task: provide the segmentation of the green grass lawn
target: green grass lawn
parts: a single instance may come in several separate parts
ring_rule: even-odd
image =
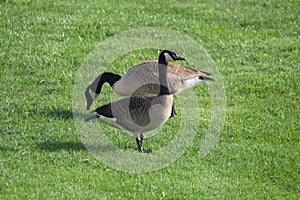
[[[300,193],[300,97],[300,23],[299,0],[278,1],[239,0],[221,1],[124,1],[87,1],[1,0],[1,51],[0,158],[0,199],[299,199]],[[175,30],[188,35],[201,44],[212,57],[222,77],[226,91],[227,109],[225,122],[220,139],[213,151],[203,158],[199,158],[199,146],[204,138],[202,134],[197,135],[192,146],[173,165],[153,172],[132,174],[116,170],[101,163],[84,146],[74,124],[72,109],[72,97],[76,74],[90,52],[109,37],[127,30],[140,27],[158,27]],[[118,140],[115,144],[129,151],[136,151],[135,139],[123,135],[116,131]],[[205,102],[203,108],[208,114],[210,105],[209,92],[205,84],[193,89],[197,96]],[[157,51],[149,51],[149,54],[127,57],[125,61],[117,60],[115,64],[137,63],[147,55],[156,59]],[[151,138],[145,141],[145,145],[154,150],[163,147],[164,136],[159,139]],[[111,89],[106,86],[102,95],[97,101],[97,106],[106,101]],[[204,122],[198,127],[199,132],[209,126],[209,116],[200,118]],[[170,132],[172,123],[177,123],[170,120],[161,131]],[[131,66],[125,66],[118,71],[125,71]],[[107,127],[113,134],[114,129]],[[164,138],[167,143],[171,138]]]

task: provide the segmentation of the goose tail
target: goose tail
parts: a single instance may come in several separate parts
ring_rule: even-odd
[[[85,118],[86,123],[87,122],[91,120],[97,119],[99,117],[95,114],[91,115],[89,117]]]
[[[89,112],[94,114],[90,116],[85,119],[85,121],[88,121],[98,118],[102,116],[106,118],[113,118],[112,107],[111,108],[111,103],[104,105],[91,111],[92,112]]]
[[[199,75],[199,79],[203,80],[204,81],[208,81],[206,80],[210,81],[214,81],[214,79],[212,74],[204,71],[199,71],[202,73]]]

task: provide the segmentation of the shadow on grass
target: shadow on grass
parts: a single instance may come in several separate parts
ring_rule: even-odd
[[[37,144],[37,145],[41,150],[48,151],[58,151],[63,150],[70,151],[75,150],[77,151],[82,150],[86,150],[86,147],[80,142],[70,142],[52,141],[45,141],[47,142],[42,142]]]
[[[73,112],[71,110],[57,109],[54,108],[54,109],[44,111],[39,114],[53,118],[58,118],[68,120],[72,120],[73,118]]]
[[[73,113],[72,110],[69,110],[61,109],[54,108],[52,109],[40,111],[34,111],[34,113],[39,115],[48,117],[52,118],[56,118],[66,120],[73,120],[74,117],[84,119],[88,116],[87,115],[82,113]]]
[[[0,151],[5,152],[12,152],[12,151],[16,152],[17,150],[15,148],[5,147],[1,147],[0,145]]]
[[[37,144],[38,148],[39,148],[44,151],[57,151],[64,150],[69,151],[76,150],[74,151],[86,150],[87,152],[87,149],[83,143],[79,142],[70,142],[52,141],[45,141],[47,142],[42,142]],[[95,152],[112,152],[117,150],[117,148],[111,145],[91,145],[87,147],[91,150]]]

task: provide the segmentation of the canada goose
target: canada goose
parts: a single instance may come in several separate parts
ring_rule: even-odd
[[[143,152],[142,144],[143,138],[143,133],[153,130],[164,124],[168,119],[170,115],[172,110],[173,100],[173,96],[168,85],[167,72],[167,62],[174,60],[186,60],[179,56],[174,52],[169,50],[163,50],[159,56],[158,66],[159,72],[158,74],[160,86],[159,94],[142,94],[134,95],[130,97],[119,100],[102,106],[92,111],[92,113],[97,113],[91,116],[85,120],[88,121],[97,118],[117,128],[131,132],[136,138],[137,143],[139,151]]]
[[[133,94],[144,94],[142,93],[158,94],[160,89],[158,75],[158,67],[159,61],[155,60],[151,60],[140,63],[134,66],[130,69],[122,76],[109,72],[105,72],[101,74],[96,78],[92,84],[88,86],[85,92],[85,96],[87,101],[87,109],[89,109],[93,102],[96,97],[100,94],[102,86],[105,82],[109,83],[109,84],[117,94],[124,96],[129,96]],[[167,63],[168,81],[170,88],[171,93],[177,95],[187,89],[192,88],[207,80],[213,81],[212,75],[206,72],[192,69],[187,67],[178,65],[174,63]]]

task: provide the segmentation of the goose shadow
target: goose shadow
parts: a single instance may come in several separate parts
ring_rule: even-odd
[[[79,142],[71,142],[53,141],[47,141],[43,142],[37,143],[38,148],[44,151],[57,151],[64,150],[69,151],[73,150],[78,151],[83,150],[87,150],[83,143]]]
[[[34,111],[32,112],[38,115],[47,117],[52,118],[56,118],[66,120],[73,120],[74,118],[85,119],[87,116],[87,114],[81,113],[76,113],[71,110],[64,109],[60,109],[54,108],[52,109],[40,111]]]
[[[47,141],[43,142],[37,143],[37,147],[42,150],[45,151],[51,151],[51,152],[55,151],[59,151],[63,150],[68,151],[83,151],[102,152],[112,152],[117,150],[117,148],[111,145],[91,145],[85,146],[83,143],[79,142],[71,142],[53,141]]]
[[[4,147],[0,146],[0,152],[17,152],[17,149],[9,147]]]
[[[54,118],[61,118],[67,120],[72,120],[73,118],[73,112],[71,110],[57,109],[51,109],[53,110],[49,110],[46,114],[45,112],[46,115],[51,117]]]

